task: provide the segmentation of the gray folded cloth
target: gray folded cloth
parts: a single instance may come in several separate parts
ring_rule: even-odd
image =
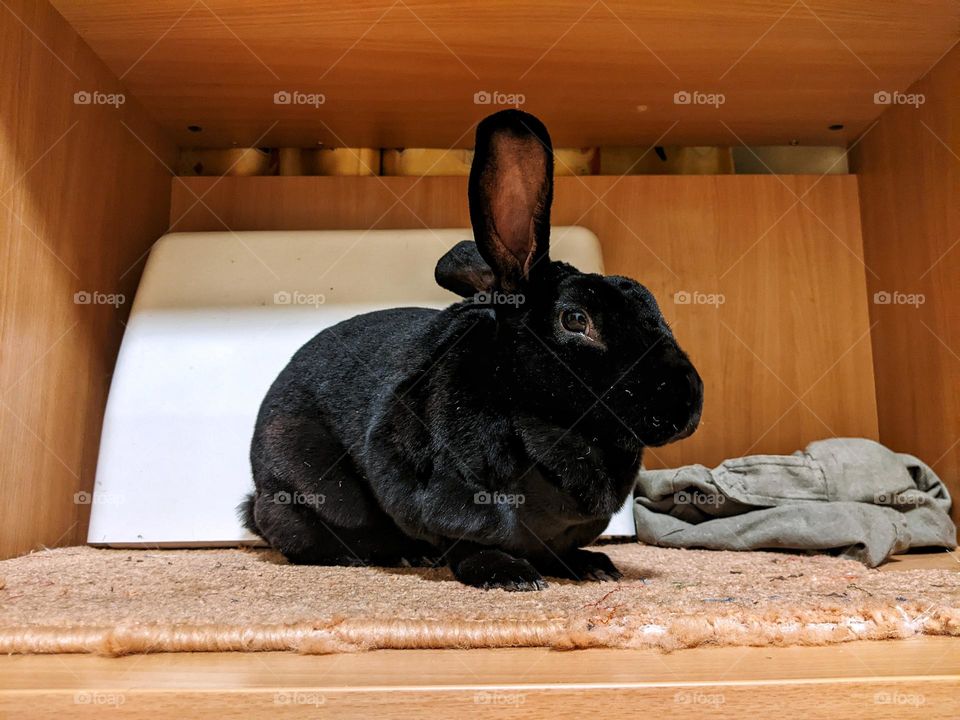
[[[956,527],[948,515],[952,503],[947,489],[931,468],[913,456],[894,452],[871,440],[854,438],[836,438],[811,443],[805,449],[788,456],[758,455],[727,460],[712,470],[701,465],[662,470],[641,470],[635,490],[635,515],[639,541],[660,546],[736,550],[765,549],[834,550],[874,568],[891,555],[915,547],[956,547]]]

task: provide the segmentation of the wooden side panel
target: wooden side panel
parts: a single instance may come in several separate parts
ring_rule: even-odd
[[[853,151],[853,168],[859,174],[863,229],[872,322],[876,323],[872,338],[876,367],[880,436],[889,446],[918,455],[932,465],[949,486],[954,499],[954,518],[960,521],[960,201],[960,96],[956,90],[960,72],[960,48],[955,48],[923,79],[904,93],[904,97],[915,102],[889,108]]]
[[[174,150],[130,96],[121,99],[119,82],[46,1],[5,0],[0,11],[0,241],[0,558],[25,552],[41,545],[72,544],[84,541],[89,508],[81,492],[92,488],[104,403],[128,305],[136,286],[140,265],[137,260],[166,227],[169,204],[169,174],[159,158],[169,165]]]
[[[713,464],[733,455],[795,451],[814,439],[832,436],[878,436],[856,180],[852,177],[700,176],[693,177],[557,178],[554,224],[587,226],[602,240],[607,272],[632,276],[648,285],[706,381],[706,404],[702,428],[687,441],[648,453],[650,466],[696,463]],[[259,177],[174,179],[170,222],[173,230],[218,230],[467,227],[466,178]]]

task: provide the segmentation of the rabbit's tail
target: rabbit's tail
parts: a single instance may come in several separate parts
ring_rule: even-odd
[[[242,523],[249,531],[260,536],[260,531],[256,523],[254,515],[255,493],[250,493],[243,502],[237,506],[237,512]]]

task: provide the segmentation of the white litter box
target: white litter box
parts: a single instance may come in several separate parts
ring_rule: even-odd
[[[161,237],[150,253],[122,342],[106,408],[88,538],[91,545],[206,546],[258,543],[239,523],[235,508],[252,488],[248,451],[256,414],[269,385],[299,347],[319,331],[355,314],[397,306],[444,307],[460,298],[436,285],[433,276],[436,261],[454,244],[473,235],[468,229],[416,230],[174,233]],[[582,227],[559,227],[552,230],[551,255],[587,271],[602,272],[602,257],[596,236]],[[612,521],[607,534],[635,535],[631,501]]]

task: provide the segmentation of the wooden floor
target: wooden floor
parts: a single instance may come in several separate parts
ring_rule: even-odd
[[[583,718],[589,713],[606,717],[768,718],[793,715],[806,718],[960,718],[960,638],[922,637],[908,640],[846,643],[827,647],[699,648],[667,654],[657,651],[604,649],[563,652],[532,648],[497,650],[389,651],[323,656],[300,656],[288,653],[211,653],[146,655],[112,659],[92,656],[12,656],[0,658],[0,718],[27,717],[245,718],[274,717],[282,712],[293,717],[476,717]],[[902,557],[884,567],[888,571],[928,568],[960,569],[957,552]]]

